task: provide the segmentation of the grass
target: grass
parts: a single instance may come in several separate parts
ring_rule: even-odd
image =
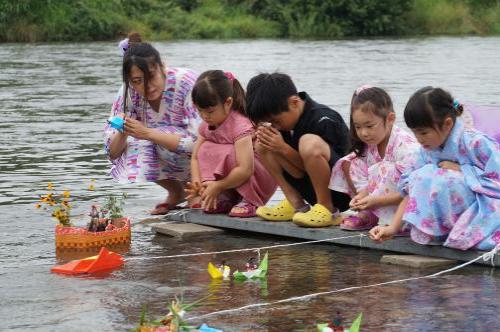
[[[353,34],[346,27],[333,18],[325,16],[320,5],[309,4],[306,11],[298,11],[288,3],[280,0],[265,0],[270,3],[279,3],[280,18],[265,18],[250,9],[252,1],[212,0],[131,0],[0,0],[0,42],[80,41],[117,39],[126,35],[128,31],[140,31],[147,40],[192,39],[278,38],[311,38],[332,39]],[[412,8],[404,13],[404,26],[399,35],[500,35],[500,0],[409,0]]]

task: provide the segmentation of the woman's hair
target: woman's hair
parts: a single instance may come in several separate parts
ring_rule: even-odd
[[[195,105],[201,108],[207,108],[222,104],[230,97],[233,99],[232,108],[244,115],[246,115],[245,108],[245,93],[239,81],[229,72],[224,72],[221,70],[209,70],[201,74],[198,78],[192,90],[192,100]]]
[[[143,41],[141,35],[137,32],[130,32],[127,37],[129,46],[132,46],[136,44],[144,42]]]
[[[143,42],[142,39],[141,35],[137,32],[130,32],[126,38],[120,41],[118,45],[121,55],[124,56],[127,50],[133,45]]]
[[[148,84],[150,77],[150,66],[158,66],[163,70],[163,65],[158,51],[149,43],[135,43],[127,50],[123,59],[122,74],[125,85],[124,100],[123,104],[124,106],[124,112],[126,115],[128,95],[131,68],[135,65],[144,73],[144,90],[146,101],[147,99]]]
[[[404,113],[405,122],[409,128],[423,128],[427,127],[436,128],[441,128],[446,118],[449,117],[455,122],[457,117],[463,113],[463,107],[457,100],[452,97],[450,93],[440,88],[436,88],[429,86],[417,90],[409,100],[405,108]]]
[[[362,86],[355,91],[352,97],[350,112],[350,124],[351,150],[358,156],[363,156],[367,145],[358,137],[353,120],[353,112],[355,111],[370,112],[376,116],[381,117],[384,121],[384,126],[388,115],[392,112],[394,112],[392,100],[386,91],[378,87]]]

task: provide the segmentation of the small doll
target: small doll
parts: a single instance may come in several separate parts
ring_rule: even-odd
[[[251,257],[246,264],[246,266],[247,272],[255,270],[258,268],[257,259],[256,257]]]

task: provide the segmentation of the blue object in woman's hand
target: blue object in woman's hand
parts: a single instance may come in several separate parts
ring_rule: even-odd
[[[114,128],[123,133],[124,127],[124,119],[118,116],[113,116],[115,117],[110,117],[108,120],[108,122],[112,128]]]

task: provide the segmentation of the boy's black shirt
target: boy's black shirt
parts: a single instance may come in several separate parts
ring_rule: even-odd
[[[305,101],[304,110],[293,130],[289,131],[282,131],[281,133],[285,142],[298,151],[299,140],[302,135],[309,134],[314,134],[320,136],[330,147],[332,154],[330,161],[331,167],[340,158],[344,156],[348,151],[350,143],[349,136],[349,131],[345,122],[339,113],[325,105],[320,104],[311,99],[306,92],[299,92],[298,94],[301,99]]]

